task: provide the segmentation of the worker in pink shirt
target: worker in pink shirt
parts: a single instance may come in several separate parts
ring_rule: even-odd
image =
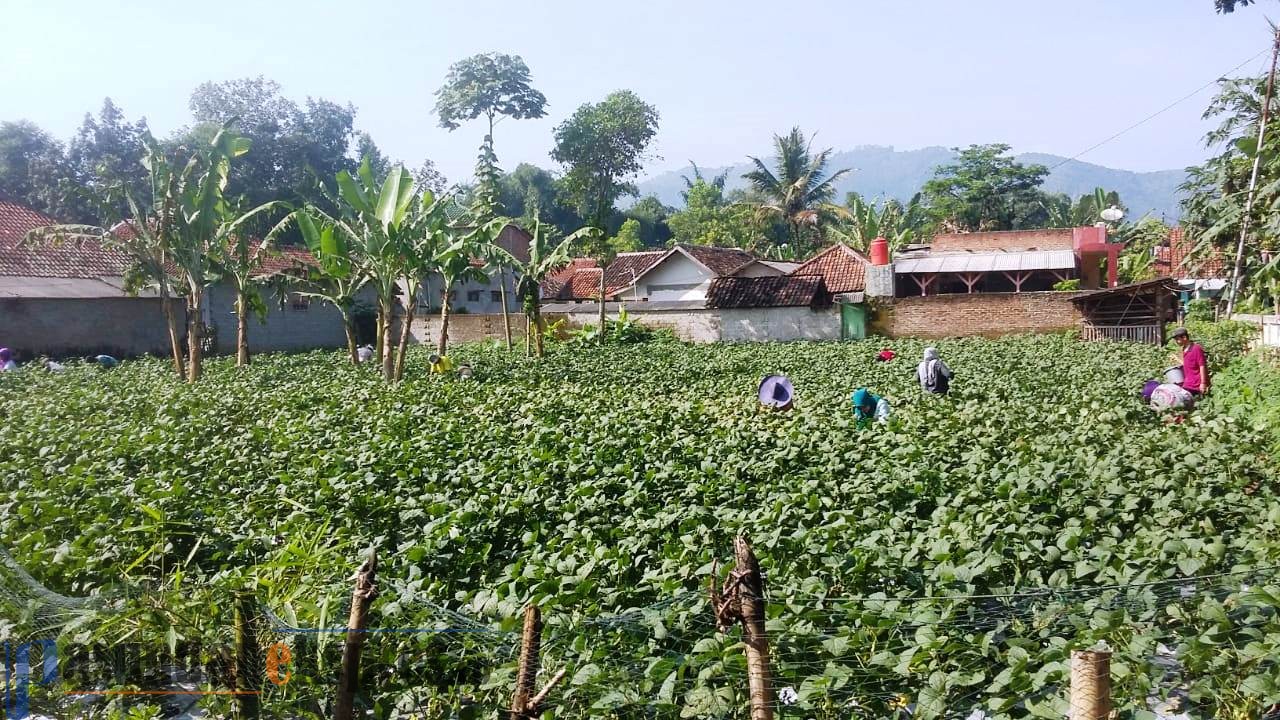
[[[1182,349],[1182,369],[1184,378],[1181,384],[1183,388],[1196,396],[1201,396],[1209,390],[1210,384],[1210,379],[1204,351],[1200,344],[1192,342],[1188,332],[1185,328],[1179,328],[1171,335],[1175,341]]]

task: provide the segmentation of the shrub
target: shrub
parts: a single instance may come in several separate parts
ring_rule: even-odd
[[[1186,313],[1186,320],[1189,322],[1211,322],[1214,318],[1214,306],[1212,300],[1205,298],[1198,298],[1188,302]]]
[[[1056,291],[1075,291],[1080,289],[1080,279],[1071,279],[1058,282],[1051,287]]]
[[[1233,360],[1246,354],[1259,334],[1258,327],[1250,323],[1226,320],[1228,321],[1209,322],[1189,321],[1186,326],[1193,340],[1201,344],[1205,351],[1211,371],[1215,372],[1225,367]],[[1176,344],[1171,339],[1170,348],[1176,349]]]
[[[1275,451],[1280,451],[1280,351],[1270,350],[1252,353],[1232,363],[1215,378],[1213,384],[1212,400],[1217,410],[1250,423],[1257,428],[1262,429],[1272,437]]]

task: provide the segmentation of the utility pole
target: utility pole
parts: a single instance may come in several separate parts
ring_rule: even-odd
[[[1272,56],[1260,118],[1259,128],[1244,212],[1235,257],[1229,290],[1227,309],[1228,320],[1232,316],[1242,283],[1243,262],[1246,239],[1250,224],[1266,131],[1270,113],[1270,105],[1273,92],[1277,58],[1280,53],[1280,28],[1272,24],[1273,36]]]

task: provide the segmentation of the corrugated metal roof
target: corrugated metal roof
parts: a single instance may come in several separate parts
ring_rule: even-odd
[[[87,278],[65,278],[18,276],[0,276],[0,298],[63,299],[88,299],[133,297],[150,298],[158,297],[156,293],[151,291],[141,291],[135,296],[130,296],[124,291],[122,279],[115,277]]]
[[[950,273],[1005,272],[1044,270],[1071,269],[1076,266],[1076,259],[1073,251],[1067,250],[979,253],[941,253],[912,257],[900,257],[895,262],[895,272],[899,274],[916,273]]]

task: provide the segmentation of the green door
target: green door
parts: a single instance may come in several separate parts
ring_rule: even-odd
[[[841,336],[843,340],[857,340],[866,338],[866,311],[863,305],[844,303],[841,306]]]

